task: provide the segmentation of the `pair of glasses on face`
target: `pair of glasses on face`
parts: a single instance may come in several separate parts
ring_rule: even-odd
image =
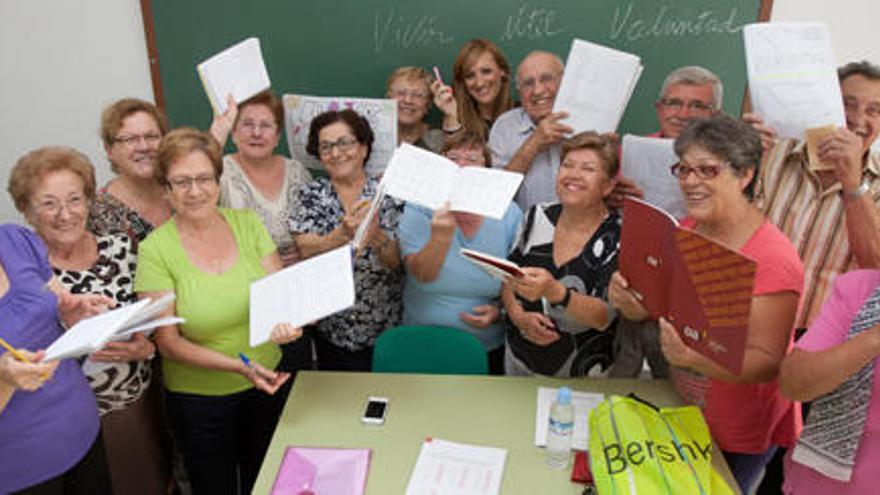
[[[192,177],[184,176],[173,177],[168,180],[168,185],[172,191],[183,191],[190,190],[195,184],[200,189],[204,190],[216,184],[216,177],[212,174],[204,174],[202,175]]]
[[[341,152],[346,152],[351,150],[359,143],[354,137],[342,137],[335,141],[328,141],[320,142],[318,148],[320,155],[325,156],[330,155],[335,147]]]
[[[64,207],[71,211],[80,211],[86,205],[86,198],[81,195],[69,196],[66,200],[61,200],[57,198],[47,198],[37,203],[34,207],[39,214],[58,215]]]
[[[719,175],[723,166],[727,164],[727,162],[719,164],[708,164],[690,165],[682,161],[670,166],[671,174],[681,180],[685,180],[691,173],[695,174],[697,178],[705,180],[713,179]]]
[[[525,78],[517,81],[517,86],[520,91],[533,91],[539,83],[544,86],[551,85],[557,83],[559,79],[559,75],[552,73],[546,72],[541,74],[537,78],[533,77]]]
[[[429,94],[423,91],[418,90],[396,89],[390,89],[390,96],[395,99],[404,100],[408,97],[415,101],[419,101],[423,102],[427,100],[429,96]]]
[[[274,123],[270,122],[256,122],[247,120],[240,123],[240,128],[248,133],[253,133],[256,131],[260,133],[274,133],[277,127]]]
[[[158,144],[162,138],[161,134],[155,133],[148,133],[140,135],[123,135],[115,137],[113,141],[116,143],[120,143],[129,148],[133,148],[137,146],[137,144],[143,141],[146,144],[150,146],[154,146]]]
[[[693,100],[686,102],[677,98],[666,99],[668,98],[662,98],[658,101],[666,108],[676,111],[680,111],[685,108],[692,112],[710,112],[714,110],[714,106],[712,104],[704,102],[700,100]]]

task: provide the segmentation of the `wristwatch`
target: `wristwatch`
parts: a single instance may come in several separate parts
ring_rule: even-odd
[[[868,181],[863,180],[859,186],[859,187],[854,190],[846,192],[841,188],[841,194],[842,198],[846,201],[855,200],[869,192],[870,188]]]

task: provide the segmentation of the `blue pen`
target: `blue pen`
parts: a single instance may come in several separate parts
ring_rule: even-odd
[[[238,355],[240,359],[247,367],[255,372],[256,372],[256,370],[250,359],[245,355],[239,351]]]

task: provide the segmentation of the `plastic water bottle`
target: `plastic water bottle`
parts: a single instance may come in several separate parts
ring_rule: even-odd
[[[573,407],[571,403],[571,390],[567,387],[562,387],[558,390],[556,398],[551,407],[550,411],[546,450],[546,459],[547,465],[554,469],[564,469],[568,467],[570,460],[570,456],[574,417]]]

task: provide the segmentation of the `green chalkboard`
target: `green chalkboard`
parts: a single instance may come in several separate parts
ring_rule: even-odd
[[[565,59],[574,36],[639,55],[645,68],[620,127],[620,132],[647,133],[657,129],[653,106],[663,78],[670,70],[683,65],[702,65],[717,73],[725,83],[724,109],[733,114],[740,112],[746,83],[742,35],[742,25],[769,17],[770,0],[259,0],[142,0],[157,101],[164,105],[173,126],[190,125],[206,128],[212,113],[195,70],[196,64],[246,37],[259,37],[274,90],[279,94],[294,93],[334,96],[382,97],[386,77],[397,65],[439,66],[446,80],[451,77],[453,62],[460,46],[470,38],[484,37],[497,42],[514,68],[531,49],[550,50]]]

